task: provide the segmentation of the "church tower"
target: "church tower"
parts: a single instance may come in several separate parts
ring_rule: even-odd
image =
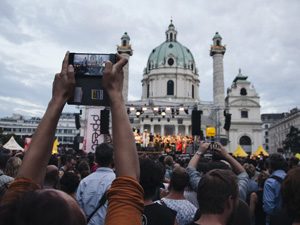
[[[123,89],[123,97],[125,102],[129,101],[128,100],[128,89],[129,71],[129,59],[131,55],[132,57],[133,52],[130,43],[130,38],[126,31],[123,36],[121,38],[121,45],[118,45],[117,50],[118,53],[124,57],[128,59],[128,63],[123,67],[124,74]]]
[[[210,52],[210,56],[212,56],[213,60],[213,98],[214,104],[222,109],[224,109],[225,104],[224,85],[224,78],[223,61],[223,57],[226,51],[226,47],[222,44],[222,38],[217,31],[216,33],[212,40],[213,40],[213,44],[211,47]]]

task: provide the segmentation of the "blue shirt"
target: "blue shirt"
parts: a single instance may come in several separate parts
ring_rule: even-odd
[[[100,167],[93,173],[86,177],[81,181],[77,190],[76,197],[77,201],[79,205],[83,210],[87,218],[88,218],[99,204],[99,202],[104,193],[110,188],[112,181],[116,178],[115,174],[111,168],[105,167]],[[100,225],[104,224],[107,208],[107,201],[101,208],[97,210],[97,211],[90,220],[88,224],[91,225]]]
[[[263,208],[266,214],[271,215],[275,214],[277,210],[279,210],[281,207],[281,195],[280,191],[281,187],[281,183],[280,183],[276,180],[272,178],[268,178],[265,182],[264,186],[263,199]],[[286,175],[285,171],[281,170],[276,170],[270,175],[273,176],[277,176],[283,179],[284,179]]]

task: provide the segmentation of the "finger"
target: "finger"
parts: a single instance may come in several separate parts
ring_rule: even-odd
[[[68,70],[67,74],[68,78],[72,81],[75,81],[74,71],[74,67],[72,65],[68,65]]]
[[[104,74],[109,74],[112,70],[113,65],[112,64],[110,61],[106,61],[105,64],[105,68],[103,74],[106,75]]]
[[[69,51],[67,51],[64,58],[62,65],[61,73],[63,74],[67,74],[69,61]]]
[[[116,71],[120,71],[127,63],[129,61],[125,58],[118,55],[117,56],[118,60],[119,59],[115,65],[115,67]]]

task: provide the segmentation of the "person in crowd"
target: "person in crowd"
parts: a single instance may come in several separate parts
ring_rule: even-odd
[[[174,168],[174,161],[172,156],[169,155],[164,158],[165,172],[165,179],[168,183],[170,181],[171,175]]]
[[[43,185],[43,188],[56,189],[58,189],[59,185],[59,173],[58,168],[54,165],[48,165],[46,169],[46,172]]]
[[[91,171],[90,170],[89,162],[88,164],[87,160],[81,160],[78,164],[78,165],[77,169],[80,176],[80,179],[83,179],[89,175],[90,175]]]
[[[255,173],[256,175],[256,170],[254,166],[254,165],[248,163],[244,163],[246,164],[243,164],[243,166],[245,169],[249,177],[249,180],[247,194],[247,202],[249,202],[250,194],[254,192],[257,192],[258,190],[258,185],[256,181],[254,179]]]
[[[220,144],[218,144],[218,148],[214,150],[216,155],[217,154],[219,155],[223,158],[229,163],[233,170],[237,175],[239,191],[239,198],[244,201],[246,201],[247,192],[248,188],[249,177],[242,165],[228,153],[224,147]],[[199,149],[189,162],[187,169],[190,179],[190,183],[194,191],[195,190],[196,191],[198,187],[198,184],[201,179],[201,175],[196,169],[198,165],[198,163],[202,155],[207,151],[210,146],[210,143],[201,142]]]
[[[164,175],[162,166],[152,160],[148,158],[140,158],[140,183],[143,188],[144,192],[144,201],[143,224],[146,225],[172,225],[176,224],[176,211],[169,208],[164,204],[159,201],[153,201],[163,179]]]
[[[85,214],[88,219],[88,224],[93,225],[91,224],[99,225],[104,224],[106,214],[107,206],[107,202],[105,199],[105,204],[102,203],[102,205],[99,209],[99,203],[102,198],[105,198],[107,192],[111,185],[111,184],[116,177],[114,172],[112,168],[113,162],[113,149],[112,145],[106,143],[102,143],[96,147],[95,156],[96,162],[99,166],[97,170],[82,180],[81,181],[77,190],[76,198],[80,207],[82,208]]]
[[[261,171],[257,179],[258,185],[258,189],[256,192],[252,192],[250,195],[250,199],[249,203],[251,218],[253,222],[252,224],[259,225],[265,225],[266,223],[266,217],[265,213],[263,209],[263,190],[264,184],[266,180],[269,176],[269,174],[263,171]]]
[[[282,184],[282,191],[281,189],[282,196],[283,206],[288,213],[293,222],[292,221],[292,225],[300,225],[300,167],[296,167],[296,168],[291,169],[287,174]]]
[[[71,155],[66,155],[65,162],[63,166],[59,169],[59,177],[61,178],[65,172],[73,172],[75,171],[76,163],[76,159]]]
[[[14,178],[9,176],[4,173],[6,166],[8,159],[9,161],[10,155],[2,149],[0,151],[0,200],[1,202],[1,197],[3,196],[9,185],[14,179]]]
[[[217,225],[225,225],[229,223],[233,216],[238,204],[239,195],[239,191],[235,175],[232,171],[228,170],[223,170],[215,169],[205,174],[201,179],[198,186],[197,194],[197,198],[201,212],[201,217],[190,225],[208,225],[212,224]]]
[[[170,208],[176,211],[177,213],[176,219],[179,225],[185,225],[188,223],[192,222],[197,209],[194,205],[184,198],[184,191],[187,186],[189,182],[189,176],[185,170],[185,169],[179,166],[179,167],[174,168],[173,172],[172,173],[170,183],[168,188],[169,190],[169,194],[160,201],[162,201]]]
[[[86,219],[84,214],[73,198],[61,191],[50,189],[41,189],[49,159],[50,159],[56,127],[61,113],[66,102],[73,94],[75,82],[74,69],[72,65],[68,65],[69,57],[68,51],[63,62],[61,72],[56,75],[53,83],[52,96],[45,113],[34,135],[30,146],[24,158],[23,162],[16,179],[9,187],[2,199],[0,206],[0,225],[8,224],[12,225],[27,224],[36,225],[40,224],[49,225],[47,224],[56,225],[60,224],[69,225],[82,225],[86,224]],[[103,79],[103,86],[106,90],[110,98],[112,117],[112,132],[115,139],[114,143],[115,155],[115,165],[117,178],[113,183],[108,195],[109,204],[105,224],[108,225],[126,225],[133,224],[140,225],[143,208],[143,190],[138,182],[139,178],[139,164],[137,152],[123,98],[122,99],[123,67],[127,62],[127,60],[118,55],[118,61],[114,66],[109,60],[106,64]]]
[[[295,168],[299,166],[299,159],[296,157],[294,156],[290,158],[288,162],[288,166],[290,170],[291,169]]]
[[[61,179],[60,180],[60,189],[71,196],[72,198],[76,199],[76,191],[78,187],[80,180],[77,174],[76,174],[72,172],[65,172]]]
[[[286,175],[285,168],[286,170],[286,162],[282,155],[278,153],[274,153],[269,156],[268,161],[268,168],[270,175],[270,177],[266,180],[264,185],[263,200],[263,208],[266,214],[266,225],[270,224],[271,217],[281,210],[282,201],[281,198],[281,194],[280,190],[281,188],[281,184]]]
[[[11,157],[7,162],[5,169],[5,174],[11,177],[15,178],[22,163],[22,160],[20,158],[16,157]]]

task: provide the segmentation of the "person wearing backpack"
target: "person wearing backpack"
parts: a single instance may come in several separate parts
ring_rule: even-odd
[[[281,209],[282,202],[281,195],[281,184],[286,175],[285,169],[286,167],[286,162],[282,155],[277,153],[273,153],[275,154],[271,154],[268,160],[268,169],[270,174],[269,178],[265,181],[263,195],[263,207],[264,211],[266,214],[266,225],[270,225],[270,223],[271,217],[276,215]]]

